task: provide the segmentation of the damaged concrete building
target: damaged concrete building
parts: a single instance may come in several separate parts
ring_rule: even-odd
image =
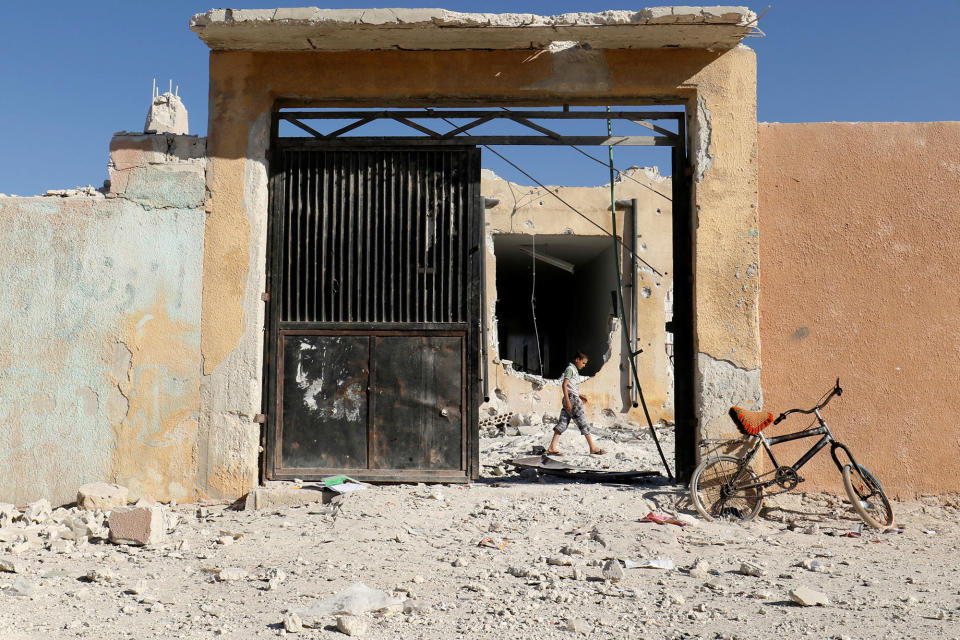
[[[652,420],[675,423],[675,472],[684,479],[696,463],[699,440],[736,433],[726,413],[730,405],[784,407],[807,404],[840,375],[849,391],[843,433],[894,496],[958,490],[958,434],[903,428],[906,419],[932,425],[957,408],[956,395],[940,386],[957,372],[960,326],[948,278],[960,266],[946,245],[958,229],[958,123],[757,124],[755,53],[741,42],[757,27],[757,15],[745,7],[662,7],[557,16],[466,14],[438,10],[218,9],[194,16],[190,26],[210,48],[210,120],[206,139],[177,133],[117,134],[111,142],[108,191],[0,200],[1,267],[7,304],[1,306],[0,501],[73,501],[78,485],[103,479],[162,500],[236,500],[264,479],[311,478],[342,471],[367,480],[466,481],[478,477],[478,424],[489,415],[555,413],[561,394],[555,380],[575,345],[592,351],[590,419],[643,421],[625,351],[644,349],[635,362]],[[669,147],[669,179],[639,168],[617,182],[617,226],[612,225],[608,188],[519,186],[480,170],[484,144],[584,144]],[[529,304],[528,265],[541,263],[542,286],[583,295],[590,313],[558,322],[545,292],[534,337],[518,306]],[[647,133],[618,140],[558,134],[553,125],[575,118],[641,123]],[[618,264],[627,292],[628,336],[611,300]],[[518,137],[483,135],[481,126],[500,117],[528,130]],[[367,136],[362,127],[381,119],[408,126],[404,136]],[[837,489],[829,468],[811,468],[809,486]]]

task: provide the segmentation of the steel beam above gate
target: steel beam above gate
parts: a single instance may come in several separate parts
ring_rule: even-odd
[[[680,123],[684,117],[684,112],[624,110],[611,111],[599,110],[556,111],[544,110],[474,110],[403,109],[399,110],[366,110],[286,111],[275,112],[274,136],[280,121],[286,121],[309,134],[312,139],[327,144],[356,144],[459,145],[469,138],[470,144],[483,145],[669,146],[681,146],[679,134],[654,124],[653,121],[671,120]],[[565,121],[574,120],[614,120],[627,121],[647,129],[655,135],[633,136],[603,136],[563,135],[533,120]],[[385,136],[363,137],[344,135],[370,123],[383,120],[393,121],[421,134],[410,136]],[[471,132],[476,128],[494,120],[509,121],[522,126],[540,135],[484,135]],[[326,133],[322,132],[322,122],[335,120],[349,123]],[[429,121],[429,126],[416,121]]]

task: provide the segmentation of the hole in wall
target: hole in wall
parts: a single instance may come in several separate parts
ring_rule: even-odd
[[[493,238],[496,261],[496,309],[499,358],[511,361],[515,370],[554,379],[559,377],[575,352],[579,349],[588,355],[589,361],[581,373],[590,377],[600,369],[610,348],[610,322],[613,311],[613,293],[616,289],[615,260],[611,239],[602,236],[495,234]]]

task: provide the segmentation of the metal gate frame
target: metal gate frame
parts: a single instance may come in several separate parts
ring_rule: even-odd
[[[405,322],[300,322],[297,330],[280,328],[280,296],[272,294],[279,291],[282,277],[282,225],[279,217],[284,210],[283,193],[279,186],[283,169],[281,162],[273,162],[283,150],[315,150],[325,147],[296,138],[284,139],[277,135],[277,118],[275,113],[272,141],[268,154],[270,190],[267,241],[267,292],[263,295],[267,306],[265,317],[264,379],[261,442],[261,475],[264,480],[315,479],[333,472],[329,469],[284,469],[281,462],[282,412],[278,383],[282,370],[282,354],[278,350],[281,336],[305,332],[324,335],[414,336],[419,335],[454,336],[463,337],[462,372],[462,441],[461,470],[457,472],[438,470],[380,470],[370,469],[350,471],[350,475],[360,480],[384,482],[465,482],[479,478],[480,343],[482,263],[483,206],[479,190],[479,163],[476,168],[476,179],[471,178],[467,190],[467,232],[466,323]],[[378,141],[373,144],[329,145],[334,150],[391,151],[424,151],[424,145],[390,144]],[[475,149],[475,144],[459,144],[463,149]],[[443,145],[443,149],[450,150],[451,145]]]
[[[696,410],[696,385],[695,278],[696,216],[691,206],[693,170],[687,144],[686,111],[570,111],[565,104],[562,111],[489,109],[445,111],[429,108],[414,113],[411,109],[292,111],[304,104],[297,101],[279,100],[275,103],[271,123],[271,150],[279,145],[279,124],[285,120],[311,136],[287,140],[299,140],[305,147],[354,145],[361,144],[375,146],[396,144],[423,145],[455,145],[468,141],[474,145],[591,145],[614,146],[671,146],[673,222],[672,228],[674,291],[674,311],[670,329],[674,336],[675,475],[678,480],[688,479],[696,463],[696,437],[698,421]],[[530,119],[610,119],[633,122],[657,134],[652,136],[588,137],[565,136],[534,123]],[[379,118],[398,122],[423,135],[402,137],[348,137],[343,135]],[[480,136],[471,134],[470,130],[494,119],[507,119],[527,127],[539,135],[517,136]],[[304,120],[339,120],[352,119],[352,123],[325,134],[306,124]],[[478,429],[470,427],[474,450],[471,477],[476,479],[479,468]],[[412,119],[428,119],[447,122],[452,128],[444,133],[418,124]],[[658,120],[675,120],[678,132],[672,132],[653,124]],[[472,122],[460,127],[449,123],[449,119],[473,117]],[[268,477],[264,455],[262,477]],[[479,352],[471,349],[470,357],[479,357]],[[485,323],[485,314],[481,312],[478,322]],[[272,194],[274,174],[270,172]],[[269,336],[271,329],[268,321],[266,329]],[[486,356],[479,366],[486,366]]]

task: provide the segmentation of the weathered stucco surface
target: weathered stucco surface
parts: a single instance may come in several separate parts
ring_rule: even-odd
[[[687,108],[692,139],[701,142],[691,150],[701,171],[692,196],[698,221],[696,252],[696,336],[699,352],[734,365],[728,374],[741,377],[760,368],[756,275],[758,262],[756,164],[755,55],[741,46],[725,52],[685,49],[657,50],[611,50],[580,60],[572,68],[554,60],[555,53],[544,51],[211,52],[209,147],[211,159],[209,214],[205,230],[202,347],[205,374],[204,398],[231,398],[228,403],[203,410],[205,429],[213,443],[221,424],[231,423],[228,445],[207,450],[205,483],[215,486],[214,469],[237,482],[223,483],[223,496],[241,495],[241,483],[255,483],[258,455],[252,429],[242,427],[260,405],[262,368],[256,358],[230,359],[237,348],[246,353],[263,336],[261,290],[265,238],[260,231],[267,215],[266,172],[248,167],[262,165],[267,138],[257,134],[275,104],[325,106],[432,106],[684,103]],[[700,395],[717,386],[701,372]],[[722,416],[703,415],[706,425],[720,425]],[[596,76],[610,79],[601,86],[593,80]],[[584,73],[583,64],[591,65],[592,73]]]
[[[584,238],[600,238],[612,244],[612,239],[601,231],[611,229],[609,187],[550,187],[554,192],[588,217],[589,221],[574,214],[556,198],[541,188],[513,184],[485,170],[481,183],[481,192],[485,197],[498,199],[500,204],[487,210],[485,220],[486,244],[487,337],[490,404],[481,407],[481,416],[509,411],[526,416],[531,413],[556,415],[560,410],[561,396],[559,381],[517,372],[498,358],[497,305],[497,261],[493,239],[496,234],[569,235]],[[672,383],[673,373],[665,342],[666,309],[672,288],[671,181],[652,171],[636,170],[615,185],[617,200],[638,199],[638,255],[665,275],[657,275],[645,266],[639,266],[638,285],[650,294],[638,298],[638,332],[644,352],[637,357],[637,370],[653,421],[673,421]],[[626,419],[644,423],[642,409],[633,409],[623,389],[632,382],[627,373],[621,325],[613,315],[608,291],[597,291],[597,297],[604,302],[591,312],[608,315],[603,338],[609,351],[590,354],[592,360],[607,359],[599,371],[580,387],[590,400],[585,409],[588,419],[603,424]],[[618,208],[618,234],[629,246],[630,220],[629,209]],[[622,279],[625,285],[631,285],[629,254],[621,250]],[[537,297],[562,296],[564,292],[540,290]],[[585,304],[585,300],[570,300],[571,322],[576,307]],[[624,302],[630,312],[630,288],[624,287]],[[537,268],[542,271],[552,268],[541,264]]]
[[[148,493],[159,499],[191,500],[197,496],[195,455],[200,372],[200,300],[204,180],[203,141],[191,136],[120,136],[111,143],[112,190],[104,196],[0,198],[0,234],[4,250],[0,255],[0,279],[4,284],[0,321],[0,421],[0,500],[18,503],[45,497],[58,504],[73,501],[80,483],[109,480],[129,486],[132,498]]]
[[[875,472],[890,495],[901,497],[960,491],[960,431],[954,418],[960,411],[960,397],[953,388],[960,375],[960,304],[955,277],[960,268],[956,237],[960,236],[960,122],[936,123],[857,123],[763,124],[759,126],[762,259],[761,329],[764,346],[763,388],[766,408],[775,412],[794,407],[810,408],[839,376],[845,393],[825,409],[824,414],[836,437],[850,446],[860,462]],[[819,456],[801,472],[808,480],[803,488],[841,491],[841,480],[828,454]],[[807,423],[793,418],[769,430],[776,434]],[[800,444],[784,456],[788,461],[803,452]]]

